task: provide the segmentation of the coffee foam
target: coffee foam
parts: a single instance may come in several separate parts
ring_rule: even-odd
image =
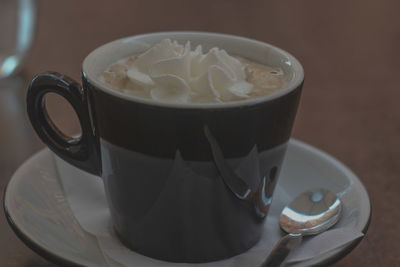
[[[264,95],[268,90],[272,91],[281,86],[281,70],[277,72],[273,69],[265,69],[266,67],[259,64],[252,64],[246,60],[230,56],[225,50],[214,47],[204,54],[200,44],[192,51],[190,41],[183,45],[169,39],[165,39],[140,55],[122,60],[110,66],[103,74],[103,81],[115,89],[141,97],[151,98],[157,101],[181,103],[210,103],[235,101]],[[258,75],[262,78],[260,86]],[[254,70],[261,71],[261,76]],[[274,76],[271,72],[279,74]]]

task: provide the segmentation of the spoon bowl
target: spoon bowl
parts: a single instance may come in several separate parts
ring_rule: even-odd
[[[302,242],[302,237],[308,235],[313,235],[318,234],[332,227],[340,218],[342,211],[342,205],[340,200],[335,193],[323,188],[315,188],[317,189],[307,190],[298,196],[288,205],[283,210],[280,217],[280,227],[288,234],[280,239],[264,262],[260,267],[274,267],[281,266],[292,249]]]
[[[326,189],[319,188],[306,191],[295,198],[289,205],[284,208],[280,217],[280,226],[285,232],[293,234],[312,235],[320,233],[334,225],[340,218],[342,207],[340,199],[336,195],[336,194]]]

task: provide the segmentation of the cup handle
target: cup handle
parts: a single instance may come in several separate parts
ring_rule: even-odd
[[[101,170],[99,140],[96,132],[91,121],[87,92],[76,82],[72,79],[59,73],[51,72],[45,72],[34,77],[29,86],[27,92],[27,110],[30,121],[33,127],[40,138],[51,150],[61,158],[73,165],[83,170],[96,175],[101,175]],[[69,137],[62,133],[51,120],[46,109],[45,100],[46,93],[55,93],[63,97],[70,103],[77,115],[82,131],[81,137]]]

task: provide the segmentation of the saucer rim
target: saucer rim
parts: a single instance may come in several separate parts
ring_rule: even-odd
[[[40,256],[49,261],[53,263],[61,266],[76,267],[85,267],[85,266],[58,255],[43,247],[26,235],[17,225],[12,218],[7,206],[6,199],[6,195],[8,187],[12,179],[12,177],[8,182],[4,190],[3,195],[3,208],[6,219],[9,225],[12,230],[21,241],[30,249]],[[34,156],[42,151],[42,149],[35,153],[20,165],[18,168],[23,165],[28,161]]]
[[[43,148],[30,156],[21,164],[20,164],[11,177],[6,186],[3,192],[3,208],[6,220],[17,237],[30,249],[45,259],[53,263],[64,266],[79,267],[85,266],[70,260],[55,253],[43,247],[32,239],[19,228],[13,219],[7,207],[7,194],[9,186],[12,181],[17,170],[19,169],[41,152],[48,148]],[[364,235],[348,244],[344,245],[338,252],[316,263],[308,266],[325,266],[333,264],[346,256],[361,242],[368,230],[371,222],[372,214],[372,206],[368,192],[366,188],[359,178],[343,163],[328,153],[316,147],[293,138],[288,142],[292,145],[297,146],[310,151],[310,150],[319,157],[322,156],[326,157],[346,170],[350,174],[351,178],[357,180],[360,184],[361,188],[365,191],[366,196],[369,203],[369,215],[364,227],[363,226],[362,232]],[[294,263],[287,266],[295,266],[302,263]]]

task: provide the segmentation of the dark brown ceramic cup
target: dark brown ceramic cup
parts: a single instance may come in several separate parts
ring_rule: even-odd
[[[133,250],[151,257],[174,262],[205,262],[223,259],[244,252],[255,244],[260,238],[293,124],[301,92],[304,75],[300,63],[289,53],[265,43],[231,35],[196,32],[164,32],[134,36],[109,43],[96,49],[87,56],[83,63],[82,86],[67,77],[57,73],[44,73],[35,77],[29,87],[27,97],[28,115],[36,132],[54,153],[79,168],[102,177],[115,231],[124,244]],[[286,80],[284,88],[265,97],[227,103],[193,104],[173,104],[138,98],[113,90],[99,80],[100,74],[111,64],[124,57],[142,52],[165,38],[175,39],[181,43],[189,41],[194,45],[202,44],[205,50],[217,46],[231,53],[265,64],[282,68],[285,74]],[[81,138],[71,138],[62,134],[50,120],[45,108],[44,97],[49,92],[57,93],[70,102],[79,118],[82,130]]]

